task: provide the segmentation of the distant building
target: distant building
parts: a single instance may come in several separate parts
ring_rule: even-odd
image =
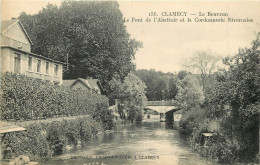
[[[101,93],[103,89],[99,81],[97,80],[99,79],[87,79],[77,78],[79,79],[63,80],[63,85],[66,86],[70,87],[72,89],[80,89],[84,90],[93,91],[97,92],[98,94],[102,94]]]
[[[31,48],[32,42],[20,21],[16,19],[5,21],[1,21],[1,72],[10,72],[14,73],[23,74],[29,77],[37,78],[39,79],[51,81],[55,84],[62,84],[62,65],[63,63],[37,54],[31,53]]]

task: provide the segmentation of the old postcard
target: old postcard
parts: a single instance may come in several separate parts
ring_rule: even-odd
[[[1,0],[1,74],[0,110],[1,164],[41,164],[46,165],[63,164],[72,165],[76,164],[85,165],[96,164],[105,165],[130,164],[148,165],[239,164],[259,164],[260,155],[259,150],[260,68],[260,1],[120,1],[68,1],[46,0],[42,1],[32,0]]]

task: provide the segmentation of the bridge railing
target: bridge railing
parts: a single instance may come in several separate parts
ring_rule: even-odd
[[[176,101],[174,100],[163,100],[159,101],[149,101],[147,102],[147,106],[175,106],[176,105]]]

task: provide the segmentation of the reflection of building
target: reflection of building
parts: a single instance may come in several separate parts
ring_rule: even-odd
[[[66,86],[70,87],[72,89],[78,89],[94,91],[98,93],[99,94],[101,94],[101,92],[103,89],[99,81],[97,80],[99,79],[87,79],[77,78],[79,79],[67,80],[63,80],[63,85]]]
[[[10,72],[14,73],[23,74],[29,77],[31,77],[50,81],[56,84],[62,84],[62,63],[40,55],[36,54],[30,52],[32,43],[27,33],[18,19],[14,19],[6,21],[1,21],[1,72]]]

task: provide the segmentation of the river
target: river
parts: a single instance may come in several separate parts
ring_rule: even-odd
[[[88,143],[87,147],[81,149],[73,150],[56,157],[51,160],[40,163],[46,165],[70,165],[87,165],[92,164],[115,165],[119,164],[126,165],[131,165],[135,164],[140,165],[155,165],[159,164],[168,165],[182,165],[213,164],[200,156],[196,153],[192,153],[190,149],[179,136],[178,127],[178,120],[172,123],[160,122],[156,119],[147,119],[142,122],[138,122],[118,132],[107,132],[96,137],[97,138]]]

